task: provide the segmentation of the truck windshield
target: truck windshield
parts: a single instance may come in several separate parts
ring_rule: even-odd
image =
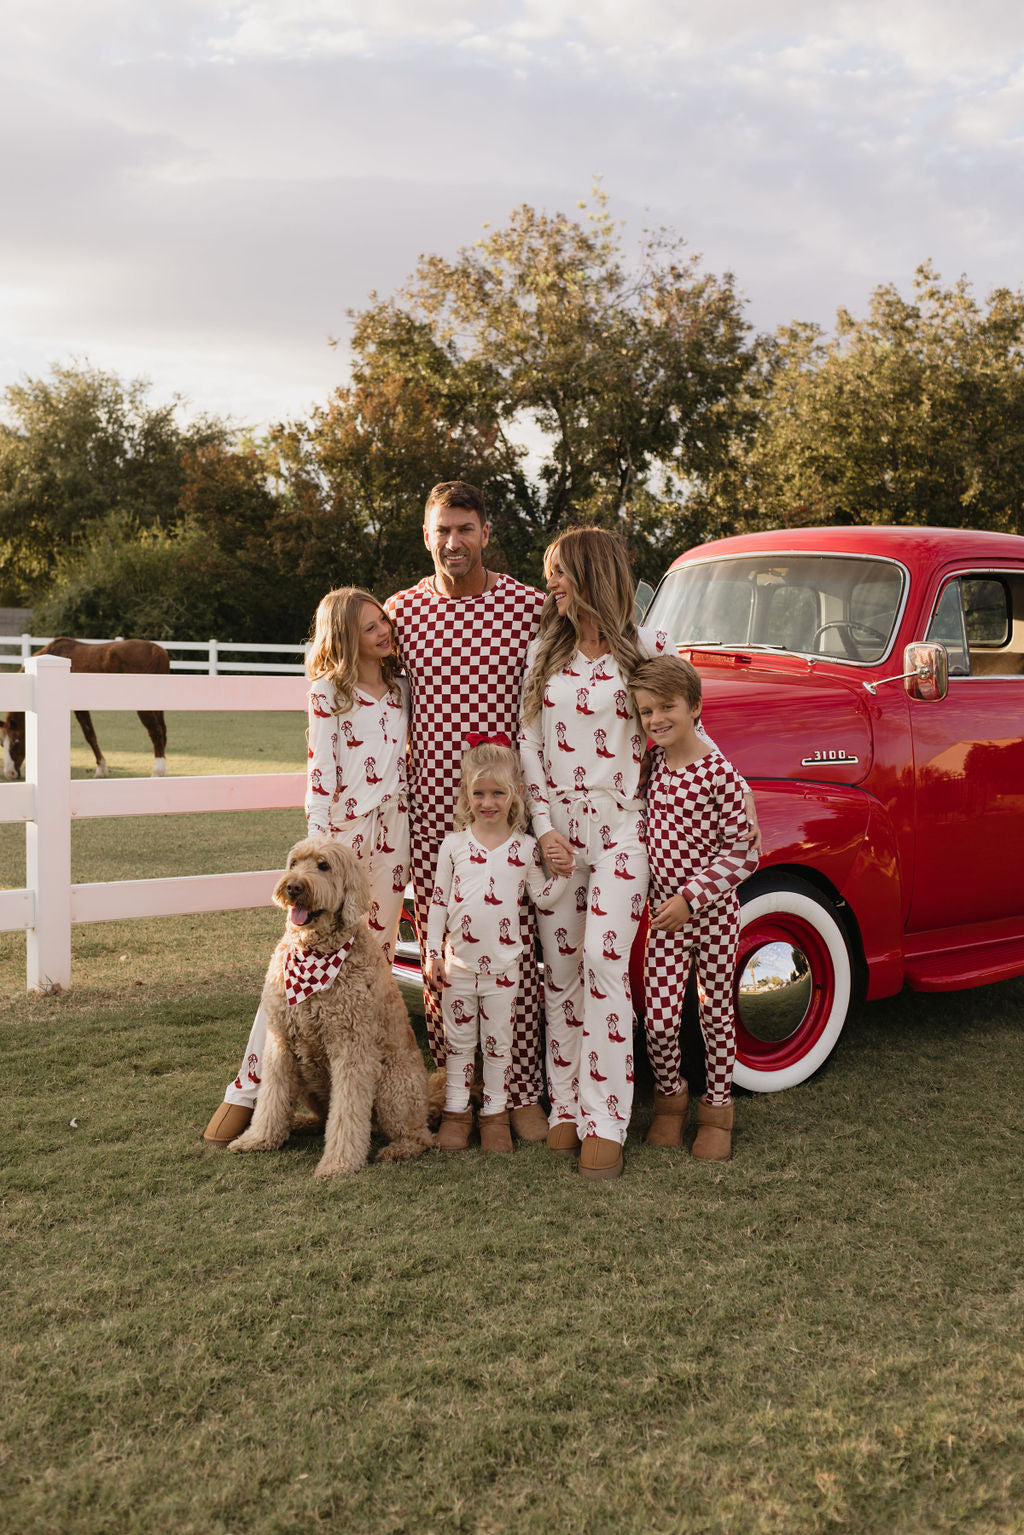
[[[890,560],[800,553],[772,556],[760,554],[705,559],[673,570],[664,578],[644,622],[667,631],[680,645],[716,645],[738,648],[767,648],[864,664],[880,662],[891,646],[902,603],[905,577],[903,568]]]

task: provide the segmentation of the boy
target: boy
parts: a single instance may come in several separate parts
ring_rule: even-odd
[[[631,688],[642,725],[653,743],[651,771],[647,788],[651,919],[645,971],[645,1026],[647,1049],[655,1081],[655,1113],[645,1142],[660,1146],[680,1146],[689,1102],[688,1084],[682,1079],[679,1022],[692,954],[696,962],[707,1073],[707,1091],[698,1104],[698,1130],[691,1155],[704,1161],[730,1158],[733,1117],[731,1086],[735,1055],[735,1023],[731,990],[739,940],[739,904],[735,888],[758,865],[744,804],[746,786],[734,768],[696,728],[701,712],[701,680],[694,667],[674,654],[645,661],[632,672]]]

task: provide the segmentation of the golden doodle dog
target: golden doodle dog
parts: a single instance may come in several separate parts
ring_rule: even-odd
[[[262,998],[268,1021],[261,1085],[251,1126],[228,1146],[231,1152],[275,1150],[287,1140],[296,1103],[301,1099],[326,1120],[324,1154],[314,1173],[319,1177],[355,1172],[367,1162],[373,1117],[388,1142],[378,1154],[378,1160],[403,1160],[420,1155],[435,1143],[427,1125],[427,1073],[397,984],[363,917],[370,905],[366,876],[351,849],[324,836],[312,836],[293,846],[273,898],[288,914],[286,930],[270,961]]]

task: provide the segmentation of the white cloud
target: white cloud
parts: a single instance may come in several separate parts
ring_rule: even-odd
[[[0,131],[19,148],[0,165],[5,220],[0,245],[0,283],[19,300],[6,305],[0,386],[45,356],[133,357],[133,366],[220,410],[235,378],[241,415],[277,416],[341,378],[343,357],[326,349],[327,334],[345,334],[345,308],[363,306],[370,288],[391,293],[425,250],[455,251],[522,201],[571,211],[599,171],[632,238],[644,224],[673,224],[715,271],[733,268],[762,329],[798,316],[829,323],[839,303],[860,309],[878,281],[906,283],[926,255],[951,276],[966,270],[980,288],[1024,283],[1024,209],[1019,193],[1019,149],[1024,111],[1024,8],[993,0],[891,4],[891,0],[592,0],[388,0],[373,7],[320,0],[155,0],[38,0],[12,16],[0,45]]]

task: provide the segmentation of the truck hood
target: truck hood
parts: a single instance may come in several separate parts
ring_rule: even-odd
[[[855,681],[819,670],[797,672],[750,652],[711,653],[695,649],[682,654],[689,655],[701,673],[704,699],[703,724],[716,745],[746,778],[790,779],[851,785],[862,783],[872,767],[873,737],[867,693]]]

